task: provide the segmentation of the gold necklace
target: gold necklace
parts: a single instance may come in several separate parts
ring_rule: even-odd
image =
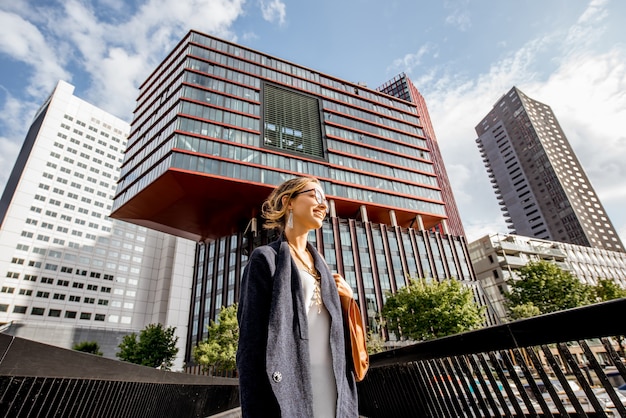
[[[300,262],[302,266],[314,279],[314,290],[313,294],[312,301],[318,308],[318,314],[322,313],[321,312],[322,299],[321,296],[321,284],[320,286],[321,279],[320,274],[315,270],[314,266],[312,267],[308,266],[307,264],[300,255],[294,246],[288,241],[288,244],[292,251]]]

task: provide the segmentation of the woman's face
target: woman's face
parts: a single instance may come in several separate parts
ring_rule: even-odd
[[[319,184],[315,182],[309,182],[301,191],[293,195],[290,203],[293,214],[293,218],[294,228],[301,228],[307,230],[320,228],[328,210],[328,204],[324,193]]]

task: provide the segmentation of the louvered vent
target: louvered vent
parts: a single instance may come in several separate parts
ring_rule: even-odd
[[[303,154],[319,158],[324,158],[324,152],[318,99],[283,88],[265,83],[263,88],[264,146],[274,148],[297,154]]]

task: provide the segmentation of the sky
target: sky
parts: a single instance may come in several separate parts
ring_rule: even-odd
[[[75,86],[75,95],[130,123],[139,86],[191,28],[333,76],[375,88],[404,71],[424,96],[469,242],[491,233],[508,233],[477,147],[475,127],[502,96],[515,86],[528,96],[551,107],[623,242],[626,238],[626,94],[626,2],[622,0],[519,0],[515,1],[459,0],[426,1],[404,0],[158,0],[22,0],[15,2],[0,0],[0,190],[3,190],[35,112],[61,79]]]

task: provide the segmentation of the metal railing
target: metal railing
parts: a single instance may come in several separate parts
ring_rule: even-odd
[[[239,406],[238,379],[216,378],[163,371],[43,344],[0,333],[0,417],[12,418],[23,417],[101,417],[112,418],[135,417],[166,418],[207,417]]]
[[[370,369],[364,381],[359,384],[359,409],[362,416],[370,418],[383,417],[528,417],[534,416],[557,417],[626,417],[626,398],[616,390],[616,386],[626,380],[626,367],[620,342],[626,334],[626,298],[536,317],[404,347],[370,356]]]
[[[358,385],[360,415],[367,418],[388,417],[609,417],[626,416],[626,400],[614,387],[626,380],[626,365],[618,344],[626,333],[626,298],[614,301],[560,312],[403,347],[371,356],[367,378]],[[42,344],[0,333],[0,417],[206,417],[227,411],[236,412],[239,404],[237,379],[219,378],[162,371]]]

